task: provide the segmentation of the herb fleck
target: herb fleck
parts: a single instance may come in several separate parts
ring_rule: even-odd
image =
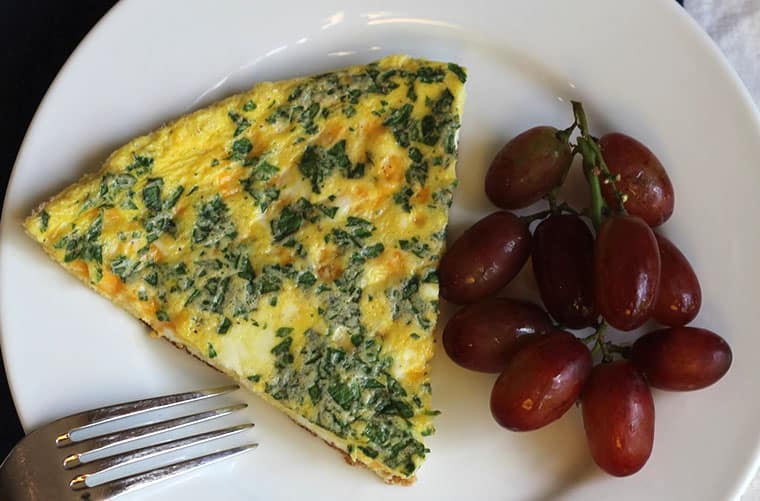
[[[401,191],[397,192],[393,195],[393,199],[396,204],[401,205],[405,212],[411,212],[411,207],[410,200],[414,193],[410,187],[405,186]]]
[[[244,117],[239,114],[232,111],[228,111],[228,116],[233,123],[236,127],[232,137],[236,137],[241,134],[250,127],[251,123]]]
[[[276,333],[276,337],[285,337],[292,333],[294,329],[293,327],[281,327],[277,329]]]
[[[154,161],[152,157],[143,156],[135,154],[133,154],[133,161],[126,168],[127,171],[132,173],[137,176],[141,176],[149,172],[152,168]]]
[[[448,69],[457,76],[462,83],[465,83],[467,79],[467,75],[465,70],[457,64],[453,63],[448,63]]]
[[[286,206],[281,212],[279,218],[273,219],[270,223],[271,230],[274,241],[279,241],[296,232],[300,227],[303,221],[303,217],[301,213],[289,206]]]
[[[192,241],[197,244],[201,244],[208,247],[214,246],[218,246],[221,241],[226,238],[233,239],[237,236],[237,232],[233,223],[229,218],[227,205],[222,201],[221,197],[218,193],[209,201],[200,205],[198,209],[197,216],[193,229],[192,236]]]
[[[161,210],[161,190],[163,186],[163,178],[153,178],[148,180],[142,191],[142,198],[146,208],[156,212]]]
[[[229,318],[225,317],[224,317],[218,326],[216,330],[217,333],[222,334],[223,334],[227,333],[232,324]]]
[[[307,289],[311,287],[316,283],[317,279],[315,275],[310,272],[306,271],[298,275],[297,284],[298,286],[304,289]]]
[[[234,141],[228,159],[238,161],[243,161],[248,154],[253,150],[253,146],[250,140],[246,138],[241,138]]]
[[[49,214],[44,210],[42,210],[39,215],[40,221],[39,230],[43,233],[47,231],[49,222]]]

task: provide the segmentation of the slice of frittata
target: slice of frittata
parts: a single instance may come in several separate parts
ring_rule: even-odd
[[[52,258],[104,296],[150,325],[155,331],[225,373],[358,462],[363,463],[388,481],[408,483],[427,454],[423,438],[433,432],[429,369],[438,307],[437,264],[445,242],[448,212],[455,183],[455,162],[466,75],[461,66],[393,55],[376,62],[315,76],[256,85],[252,90],[228,98],[179,119],[116,150],[97,174],[86,177],[41,206],[24,224],[28,232]]]

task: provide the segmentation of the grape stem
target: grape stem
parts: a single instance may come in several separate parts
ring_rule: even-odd
[[[605,335],[608,325],[603,319],[597,325],[594,333],[582,339],[585,342],[595,342],[591,350],[593,356],[600,354],[601,356],[602,363],[606,363],[612,361],[611,347],[611,343],[606,342]]]
[[[584,157],[584,169],[588,179],[591,192],[591,201],[590,214],[593,225],[598,235],[602,221],[602,211],[605,204],[601,192],[601,188],[598,176],[594,172],[593,164],[588,163]]]
[[[620,178],[611,173],[603,157],[599,140],[590,134],[587,117],[582,104],[576,101],[572,101],[574,120],[573,126],[567,130],[572,130],[576,127],[580,130],[574,149],[574,154],[580,154],[583,160],[583,169],[590,188],[591,196],[591,203],[590,208],[582,210],[582,214],[590,218],[598,235],[604,217],[613,212],[620,214],[627,214],[624,205],[627,197],[617,188],[616,183]],[[581,339],[585,343],[593,343],[591,350],[593,356],[600,355],[602,363],[611,362],[615,354],[629,359],[631,348],[619,346],[605,339],[605,334],[609,324],[601,318],[593,325],[595,332]],[[607,205],[602,194],[601,187],[602,183],[609,184],[615,196],[617,204],[617,211]]]
[[[569,143],[569,140],[575,129],[578,125],[577,118],[576,121],[567,128],[559,131],[556,134],[557,139],[562,142]]]
[[[621,358],[630,359],[631,353],[631,346],[621,346],[606,340],[605,335],[609,325],[602,319],[594,325],[596,331],[587,336],[579,339],[586,344],[593,343],[591,348],[592,356],[600,356],[602,363],[607,363],[612,361],[615,355],[619,355]]]
[[[611,173],[604,159],[597,139],[590,134],[586,115],[581,102],[572,101],[573,110],[575,121],[580,131],[580,135],[576,141],[575,152],[580,154],[583,159],[583,167],[591,189],[591,217],[593,225],[598,231],[602,221],[602,213],[606,205],[601,193],[601,183],[610,184],[617,202],[617,212],[622,215],[627,213],[624,206],[627,198],[615,185],[619,178]]]
[[[556,190],[557,189],[553,190],[547,194],[546,199],[548,201],[550,208],[551,213],[555,215],[560,213],[559,212],[557,205],[556,194]]]

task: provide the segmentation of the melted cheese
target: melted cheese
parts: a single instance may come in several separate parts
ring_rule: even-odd
[[[422,437],[432,432],[429,373],[438,295],[435,271],[443,245],[455,176],[456,138],[464,96],[464,72],[460,67],[394,55],[369,65],[289,81],[265,83],[186,116],[150,134],[135,139],[112,154],[98,174],[84,178],[41,207],[25,223],[28,232],[57,261],[96,290],[149,324],[152,328],[233,377],[387,479],[411,479],[426,453]]]

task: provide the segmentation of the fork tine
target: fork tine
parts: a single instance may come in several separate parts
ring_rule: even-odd
[[[70,484],[71,489],[77,491],[87,489],[92,499],[104,499],[153,484],[165,479],[173,477],[245,452],[256,448],[259,444],[251,443],[187,460],[134,475],[125,477],[93,487],[86,486],[87,475],[83,475],[74,478]]]
[[[109,472],[116,468],[128,465],[164,454],[177,451],[191,446],[198,445],[218,439],[231,436],[254,427],[253,422],[225,428],[165,442],[120,454],[81,464],[89,469],[89,472],[78,476],[86,478],[93,475]]]
[[[227,385],[227,386],[181,393],[134,401],[91,410],[63,418],[58,422],[62,424],[71,423],[75,427],[56,439],[56,443],[59,447],[72,444],[71,434],[76,431],[83,431],[98,425],[110,422],[119,419],[140,414],[145,412],[168,408],[180,404],[203,400],[228,393],[236,390],[240,387],[236,385]],[[81,422],[85,423],[77,426]]]
[[[247,407],[246,403],[242,403],[167,420],[89,439],[78,443],[86,447],[85,451],[74,453],[66,457],[63,462],[63,467],[69,469],[81,464],[82,455],[99,453],[118,446],[128,444],[136,440],[153,436],[162,433],[177,430],[192,425],[197,424],[228,415],[236,411]]]

